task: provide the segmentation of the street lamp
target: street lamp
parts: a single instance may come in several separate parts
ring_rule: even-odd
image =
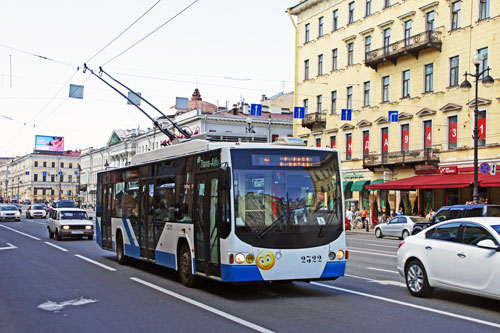
[[[479,67],[483,59],[482,55],[478,53],[473,57],[473,63],[475,66],[475,74],[464,72],[465,80],[461,84],[459,88],[466,91],[472,87],[471,83],[467,79],[468,76],[475,78],[475,85],[474,118],[474,128],[473,132],[474,146],[474,177],[473,198],[473,202],[476,203],[479,201],[478,184],[478,141],[479,137],[478,120],[478,88],[479,78],[486,73],[482,80],[483,85],[487,87],[491,86],[494,82],[494,80],[489,74],[490,67],[483,69],[480,73]]]
[[[62,171],[59,171],[59,200],[61,200],[62,185],[62,181],[63,173]]]
[[[81,172],[82,170],[80,164],[78,164],[78,170],[77,168],[78,173],[77,178],[78,176],[78,180],[77,195],[77,201],[80,202],[80,196],[81,180]]]

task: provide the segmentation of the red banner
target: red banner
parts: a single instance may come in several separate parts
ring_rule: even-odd
[[[347,140],[347,155],[351,156],[352,154],[352,138],[349,137]]]
[[[449,167],[440,167],[439,170],[441,174],[455,174],[459,171],[458,170],[457,166],[453,166]]]
[[[364,150],[364,154],[369,154],[369,135],[365,135],[363,138],[363,144]]]
[[[388,133],[384,133],[382,138],[383,140],[383,152],[388,152],[389,148],[388,137]]]
[[[425,147],[427,148],[432,146],[432,127],[426,127],[425,130]]]
[[[479,118],[478,121],[479,136],[479,140],[485,140],[486,138],[486,118]]]
[[[403,130],[402,133],[402,149],[404,150],[408,150],[409,148],[409,130]]]
[[[336,138],[332,137],[330,140],[330,144],[331,148],[335,149],[336,147]]]
[[[456,143],[457,141],[457,122],[453,123],[450,123],[450,133],[449,142],[452,143]]]

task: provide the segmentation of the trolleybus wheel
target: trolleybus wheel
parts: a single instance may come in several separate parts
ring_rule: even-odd
[[[121,265],[125,265],[129,263],[129,258],[125,255],[124,250],[124,246],[123,237],[120,231],[117,235],[116,238],[116,248],[117,262]],[[89,235],[89,239],[93,239],[90,237]]]
[[[181,247],[179,253],[178,260],[178,264],[179,276],[182,283],[187,287],[197,287],[200,283],[200,278],[193,275],[192,272],[192,260],[190,250],[188,244],[184,243]]]

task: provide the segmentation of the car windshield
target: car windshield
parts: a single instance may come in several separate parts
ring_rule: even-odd
[[[36,205],[31,209],[38,210],[45,210],[45,206],[41,205]]]
[[[427,222],[428,220],[424,217],[410,217],[410,219],[411,221],[416,223],[421,222]]]
[[[87,216],[86,212],[76,211],[64,211],[62,212],[61,213],[61,219],[64,220],[76,219],[77,220],[84,220],[88,219]]]
[[[500,225],[492,225],[491,227],[500,235]]]
[[[17,207],[13,206],[2,206],[1,209],[3,211],[17,211],[18,209]]]
[[[57,203],[57,207],[60,208],[75,208],[76,206],[74,202],[72,201],[61,201]]]

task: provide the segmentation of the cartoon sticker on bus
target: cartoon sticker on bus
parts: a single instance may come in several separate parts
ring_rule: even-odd
[[[272,252],[268,251],[269,250],[266,250],[259,252],[257,256],[256,261],[258,267],[263,270],[268,270],[272,268],[274,266],[275,262],[275,258]]]

